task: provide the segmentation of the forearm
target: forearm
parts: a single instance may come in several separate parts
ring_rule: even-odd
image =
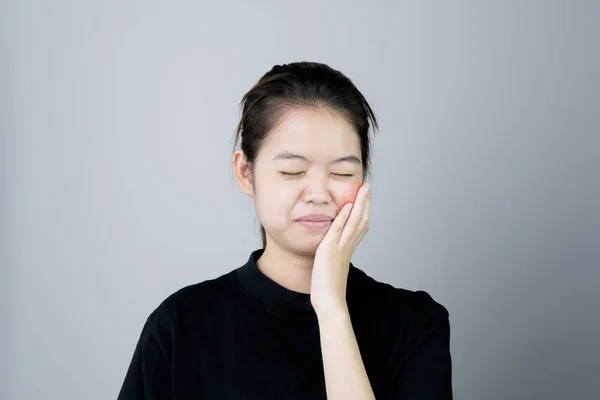
[[[356,337],[351,324],[350,316],[347,309],[317,313],[318,317],[327,396],[328,400],[368,400],[375,399],[361,356]]]

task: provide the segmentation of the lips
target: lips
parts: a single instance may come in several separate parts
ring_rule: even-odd
[[[307,215],[297,219],[298,222],[331,222],[334,218],[328,216],[323,214],[311,214]]]
[[[302,226],[307,230],[311,232],[320,233],[329,228],[334,218],[324,214],[309,214],[297,219],[296,222]]]

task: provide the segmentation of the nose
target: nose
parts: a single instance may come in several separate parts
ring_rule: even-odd
[[[304,191],[304,200],[307,202],[311,202],[315,204],[321,204],[328,203],[332,201],[329,185],[329,181],[326,175],[320,174],[314,174],[306,180],[307,184]]]

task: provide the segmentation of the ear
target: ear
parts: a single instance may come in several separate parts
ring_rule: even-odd
[[[252,178],[250,165],[247,160],[245,155],[242,150],[236,150],[234,153],[232,161],[233,161],[233,167],[235,176],[238,183],[243,191],[250,197],[254,197],[254,191],[252,182]]]

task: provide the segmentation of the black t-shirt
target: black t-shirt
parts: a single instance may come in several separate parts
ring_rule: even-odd
[[[186,287],[169,296],[147,319],[136,347],[118,399],[216,399],[220,400],[233,399],[326,399],[325,383],[317,317],[310,301],[310,295],[291,291],[271,280],[258,269],[256,262],[264,250],[253,251],[246,264],[222,276]],[[369,379],[376,399],[452,399],[450,346],[450,330],[447,310],[422,291],[409,291],[376,281],[351,264],[349,270],[346,296],[352,324]]]

